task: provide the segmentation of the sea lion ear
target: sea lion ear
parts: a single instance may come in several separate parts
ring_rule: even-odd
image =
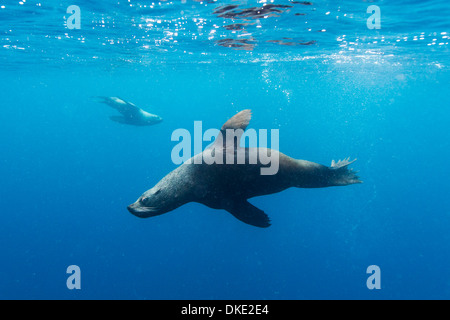
[[[249,123],[251,119],[251,112],[250,108],[245,110],[241,111],[235,115],[231,118],[222,126],[221,131],[225,131],[227,129],[241,129],[245,131],[245,130]]]

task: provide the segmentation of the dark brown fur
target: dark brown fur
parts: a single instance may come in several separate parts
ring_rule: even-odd
[[[248,198],[276,193],[292,187],[305,188],[317,188],[335,186],[342,186],[361,182],[353,171],[348,169],[348,165],[352,163],[348,159],[334,163],[330,167],[303,160],[297,160],[271,149],[253,148],[242,149],[235,145],[231,147],[217,142],[170,173],[151,189],[146,192],[133,204],[128,207],[129,211],[139,217],[149,217],[159,215],[175,209],[186,203],[197,202],[212,208],[226,210],[245,223],[259,227],[270,227],[270,220],[265,213],[248,202]],[[240,129],[245,130],[251,118],[251,110],[243,110],[225,123],[221,130],[221,135],[226,136],[226,129]],[[279,169],[275,175],[261,175],[261,168],[269,166],[261,163],[259,156],[263,151],[269,155],[279,159]],[[232,154],[236,159],[237,151],[245,152],[245,164],[225,164],[226,154]],[[210,164],[204,163],[196,164],[199,157],[205,158],[213,156],[224,159],[223,164]],[[257,164],[249,164],[253,155],[258,159]]]

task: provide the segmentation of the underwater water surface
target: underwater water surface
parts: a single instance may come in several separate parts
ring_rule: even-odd
[[[309,1],[123,1],[0,1],[0,299],[450,299],[450,224],[449,181],[450,133],[449,56],[450,6],[446,1]],[[218,128],[236,112],[251,108],[253,115],[249,129],[279,129],[279,151],[295,158],[330,165],[331,161],[351,157],[363,184],[317,189],[293,189],[249,200],[269,215],[272,225],[268,228],[258,228],[242,223],[224,210],[215,210],[194,202],[157,217],[140,219],[129,213],[126,207],[178,166],[171,160],[173,130],[181,128],[194,132],[194,121],[202,121],[203,129]],[[99,96],[118,96],[164,119],[161,123],[143,127],[121,124],[108,119],[118,112],[94,99]],[[66,269],[73,264],[81,269],[81,290],[68,290]],[[381,271],[381,289],[367,288],[367,267],[377,265]],[[380,9],[380,29],[369,28],[373,12],[366,9],[373,4]],[[79,27],[66,10],[74,4],[79,8]]]

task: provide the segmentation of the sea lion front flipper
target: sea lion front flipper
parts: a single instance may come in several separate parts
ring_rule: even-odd
[[[262,228],[266,228],[270,226],[270,220],[266,213],[258,208],[249,203],[248,201],[244,200],[245,201],[240,201],[233,204],[232,208],[225,209],[235,217],[245,223],[258,227]]]
[[[241,138],[251,119],[251,109],[247,109],[241,111],[224,123],[219,133],[211,147],[215,149],[216,148],[220,148],[227,149],[232,151],[239,147]],[[232,134],[227,135],[227,131]]]
[[[251,119],[251,111],[250,109],[246,109],[241,111],[235,115],[231,118],[222,126],[221,131],[225,131],[227,129],[240,129],[245,130],[249,123]]]
[[[112,119],[110,120],[120,123],[125,124],[129,124],[129,122],[127,118],[120,116],[112,116],[108,118]]]
[[[126,103],[127,109],[128,107],[127,111],[131,113],[136,113],[140,111],[141,109],[135,105],[135,104],[125,100],[121,99],[122,100]]]

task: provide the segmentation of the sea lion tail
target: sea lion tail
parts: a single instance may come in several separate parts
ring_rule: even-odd
[[[331,176],[329,179],[332,185],[338,186],[342,186],[359,183],[363,183],[362,182],[357,175],[357,171],[355,171],[347,167],[358,159],[351,160],[350,162],[350,158],[345,158],[347,159],[337,161],[336,163],[333,159],[330,168],[331,172]]]

